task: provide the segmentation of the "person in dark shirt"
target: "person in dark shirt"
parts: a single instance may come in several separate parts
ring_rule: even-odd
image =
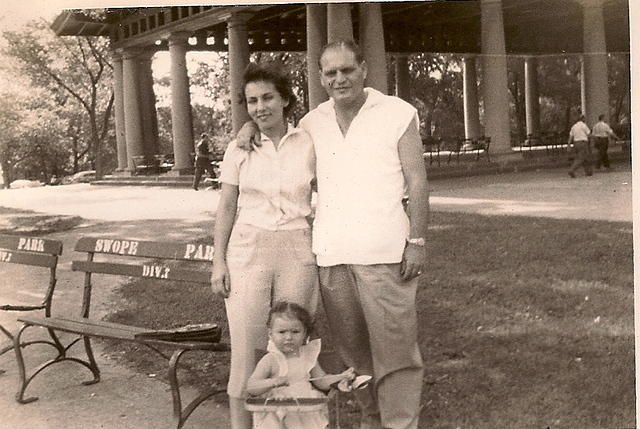
[[[197,191],[203,173],[208,172],[211,177],[215,179],[215,175],[211,161],[211,153],[209,149],[209,139],[206,133],[202,133],[200,140],[196,147],[195,172],[193,185],[193,189]]]

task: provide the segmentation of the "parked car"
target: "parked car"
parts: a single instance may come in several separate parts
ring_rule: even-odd
[[[96,170],[88,170],[86,171],[82,171],[74,174],[74,175],[66,177],[64,183],[88,183],[96,178]]]
[[[13,189],[30,188],[43,186],[43,185],[40,181],[34,180],[19,179],[10,183],[10,188]]]

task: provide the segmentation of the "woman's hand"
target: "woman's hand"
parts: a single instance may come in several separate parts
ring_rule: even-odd
[[[213,293],[220,296],[224,298],[228,298],[230,293],[230,278],[228,268],[226,262],[222,261],[214,262],[211,277],[211,286]]]

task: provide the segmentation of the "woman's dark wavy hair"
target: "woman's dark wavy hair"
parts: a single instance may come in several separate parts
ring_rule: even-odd
[[[283,110],[285,118],[289,115],[295,107],[297,101],[292,89],[288,76],[283,72],[281,67],[270,64],[258,64],[250,61],[245,70],[243,76],[241,96],[242,101],[246,106],[246,101],[245,90],[248,83],[262,81],[272,83],[280,95],[284,100],[288,100],[288,104]]]
[[[294,303],[282,301],[275,302],[270,310],[267,323],[267,326],[271,327],[274,318],[277,316],[283,315],[293,319],[299,320],[303,325],[305,329],[307,337],[311,335],[313,328],[313,319],[307,310],[299,305]]]

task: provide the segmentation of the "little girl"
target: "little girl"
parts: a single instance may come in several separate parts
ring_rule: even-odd
[[[269,335],[268,353],[260,360],[247,383],[247,392],[251,395],[262,395],[266,398],[325,398],[324,394],[318,390],[328,390],[333,383],[343,380],[347,383],[355,378],[353,367],[340,374],[328,376],[319,365],[317,361],[321,346],[320,338],[306,343],[312,322],[309,313],[297,304],[285,302],[278,302],[271,308],[268,321]],[[327,409],[325,404],[320,411],[299,411],[253,412],[254,429],[286,428],[291,429],[325,429],[328,425]]]

